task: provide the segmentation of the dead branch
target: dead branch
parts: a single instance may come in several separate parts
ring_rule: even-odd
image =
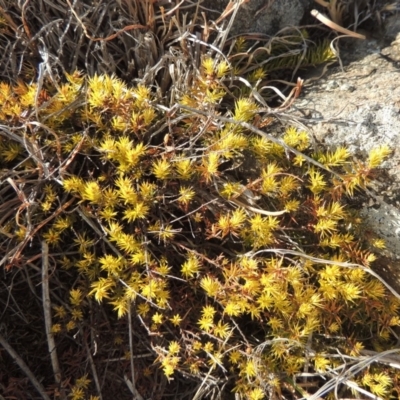
[[[133,357],[133,342],[132,321],[132,316],[131,312],[132,308],[131,302],[129,305],[128,312],[128,321],[129,337],[130,359],[131,372],[132,378],[132,383],[131,381],[128,385],[129,380],[125,377],[125,381],[127,384],[133,395],[135,400],[144,400],[136,388],[135,383],[136,381],[134,364]]]
[[[58,360],[55,343],[54,336],[52,332],[51,304],[49,286],[49,275],[48,271],[49,267],[48,252],[48,244],[44,241],[42,241],[42,295],[44,315],[45,323],[45,327],[48,345],[48,348],[51,359],[52,366],[56,383],[59,385],[61,384],[61,372]]]

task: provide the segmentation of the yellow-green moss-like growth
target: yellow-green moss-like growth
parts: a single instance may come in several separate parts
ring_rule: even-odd
[[[49,244],[56,269],[65,269],[75,277],[62,304],[55,305],[53,333],[59,334],[85,328],[84,322],[92,299],[106,307],[111,306],[119,320],[110,319],[116,333],[125,326],[122,321],[130,314],[141,327],[140,343],[154,352],[143,369],[149,375],[154,368],[161,368],[168,380],[183,374],[197,381],[216,379],[223,383],[232,382],[231,389],[248,399],[279,398],[285,391],[299,397],[307,395],[308,386],[294,379],[306,369],[316,377],[314,391],[324,383],[317,379],[343,367],[344,359],[357,359],[363,349],[390,349],[392,344],[392,328],[400,324],[398,313],[400,301],[369,273],[376,256],[375,249],[384,245],[375,237],[362,237],[362,219],[346,200],[368,185],[373,172],[390,152],[385,145],[373,150],[366,161],[353,162],[346,148],[314,151],[306,132],[289,127],[280,142],[260,133],[252,124],[259,120],[259,106],[252,98],[237,98],[230,112],[221,120],[219,109],[227,92],[226,83],[230,68],[227,63],[204,58],[200,71],[174,110],[159,107],[151,89],[142,85],[129,87],[114,76],[85,77],[77,72],[67,76],[67,82],[52,92],[42,89],[38,96],[36,85],[0,85],[2,104],[0,120],[14,127],[25,126],[20,142],[0,141],[1,166],[12,166],[18,174],[35,176],[47,184],[38,183],[41,195],[36,197],[36,214],[32,215],[21,206],[17,216],[4,219],[1,234],[14,246],[37,240],[38,235]],[[398,372],[390,369],[392,380],[385,379],[386,368],[356,373],[357,384],[386,399],[398,380]],[[115,342],[127,352],[130,346],[115,333]],[[84,390],[82,381],[74,390]]]

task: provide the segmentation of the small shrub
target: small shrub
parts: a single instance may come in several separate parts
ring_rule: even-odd
[[[8,184],[2,194],[17,213],[2,212],[2,244],[10,249],[3,261],[7,270],[31,264],[41,256],[38,248],[43,241],[47,243],[54,272],[52,333],[59,343],[58,353],[67,366],[63,373],[68,382],[71,399],[80,399],[100,387],[98,374],[107,376],[106,362],[115,358],[117,375],[132,391],[147,396],[162,397],[173,385],[190,388],[187,398],[227,396],[232,391],[246,399],[300,398],[334,391],[335,382],[344,385],[343,393],[365,389],[385,399],[398,390],[398,373],[391,367],[361,358],[364,350],[380,352],[393,348],[393,328],[399,325],[399,298],[391,293],[371,270],[384,242],[366,229],[357,209],[348,202],[369,185],[378,167],[391,151],[385,146],[375,148],[364,161],[354,161],[346,148],[326,149],[315,148],[308,133],[288,124],[281,138],[274,133],[274,122],[282,117],[290,102],[274,109],[266,104],[274,99],[260,95],[267,70],[260,59],[252,69],[252,57],[240,56],[244,42],[238,39],[238,48],[227,58],[214,53],[202,54],[199,68],[188,67],[190,80],[181,75],[169,100],[144,81],[130,86],[113,74],[86,75],[77,71],[65,74],[64,83],[0,84],[2,136],[0,143],[1,164]],[[79,347],[65,344],[72,335]],[[86,357],[91,367],[79,365]],[[160,368],[165,377],[156,375]]]

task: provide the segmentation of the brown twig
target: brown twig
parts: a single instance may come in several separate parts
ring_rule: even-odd
[[[87,354],[88,359],[90,364],[94,380],[95,385],[97,390],[99,399],[102,400],[103,400],[102,394],[101,391],[101,387],[96,368],[94,363],[93,358],[88,345],[87,342],[86,338],[85,340],[85,346]]]
[[[224,10],[219,17],[215,22],[217,25],[223,20],[231,14],[235,9],[235,7],[238,8],[243,4],[248,2],[250,0],[241,0],[237,3],[235,5],[235,2],[231,0],[230,0]]]
[[[0,13],[6,21],[7,22],[6,27],[9,28],[11,28],[16,34],[18,31],[18,26],[8,14],[3,7],[0,6]]]
[[[25,0],[25,1],[23,4],[21,11],[21,17],[24,28],[25,31],[30,41],[32,38],[32,36],[28,25],[27,24],[25,16],[27,6],[30,0]]]
[[[132,305],[130,302],[128,309],[128,324],[129,338],[130,358],[131,376],[132,380],[131,384],[128,384],[129,380],[125,377],[125,381],[134,396],[135,400],[144,400],[136,388],[135,384],[136,382],[135,370],[134,366],[133,353],[133,342],[132,321]]]
[[[11,257],[10,263],[7,267],[7,269],[11,268],[15,259],[19,259],[21,253],[30,239],[32,239],[37,232],[50,221],[56,217],[62,212],[66,209],[77,199],[72,198],[61,206],[50,216],[44,220],[40,223],[32,230],[32,227],[30,227],[23,241],[19,243],[16,247],[5,255],[0,261],[0,267],[4,263]]]
[[[51,305],[49,286],[49,275],[48,271],[49,267],[48,252],[48,244],[44,241],[42,241],[42,297],[44,314],[45,324],[45,330],[47,338],[49,352],[55,379],[55,382],[59,385],[61,385],[61,372],[58,359],[54,337],[52,330]],[[63,396],[64,400],[67,397]]]
[[[260,136],[265,138],[273,143],[277,144],[283,147],[287,150],[294,154],[302,157],[308,162],[330,173],[337,178],[341,180],[341,176],[337,173],[328,169],[328,168],[319,162],[308,156],[299,151],[291,146],[287,145],[284,141],[279,139],[272,135],[268,134],[249,123],[235,120],[231,118],[224,117],[219,115],[214,115],[213,118],[220,121],[225,122],[231,123],[235,125],[241,126],[255,133]],[[179,105],[180,108],[191,112],[195,114],[199,114],[208,117],[210,114],[210,112],[196,109],[182,104]],[[271,109],[260,109],[259,112],[266,112],[273,116]]]

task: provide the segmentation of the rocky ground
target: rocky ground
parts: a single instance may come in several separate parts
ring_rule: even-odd
[[[398,0],[389,1],[379,0],[372,2],[357,0],[348,3],[347,14],[358,13],[359,17],[368,16],[359,33],[365,34],[366,40],[353,39],[348,37],[334,40],[334,45],[337,49],[340,61],[328,67],[320,66],[314,70],[299,71],[298,76],[305,81],[303,93],[291,111],[293,115],[300,119],[312,132],[316,140],[331,147],[346,145],[356,156],[363,156],[376,145],[388,144],[393,150],[393,154],[383,167],[378,183],[369,194],[369,198],[364,210],[364,214],[378,232],[387,240],[387,256],[400,260],[400,84],[400,4]],[[332,13],[326,3],[314,0],[285,1],[265,0],[243,0],[231,29],[231,34],[246,32],[275,33],[285,27],[318,22],[310,16],[310,10],[315,7],[332,19]],[[201,4],[212,18],[212,10],[225,11],[224,15],[231,16],[230,2],[226,0],[206,0]]]
[[[364,203],[364,217],[386,241],[385,260],[379,267],[386,279],[392,282],[394,277],[399,277],[396,289],[400,292],[400,84],[400,1],[377,0],[372,2],[357,0],[338,4],[347,4],[346,13],[348,22],[355,22],[354,16],[365,20],[356,30],[366,36],[366,40],[355,39],[344,37],[334,40],[333,44],[338,51],[340,61],[327,67],[322,65],[313,70],[299,71],[298,76],[304,80],[304,88],[301,96],[296,102],[290,112],[311,131],[316,141],[334,148],[342,144],[350,149],[355,157],[363,157],[375,146],[385,144],[389,145],[393,151],[389,160],[383,165],[375,185],[360,203]],[[275,33],[286,27],[319,23],[310,14],[311,9],[315,8],[331,19],[335,14],[329,7],[329,3],[316,0],[285,1],[267,0],[243,0],[231,29],[231,35],[247,32]],[[202,4],[210,19],[216,9],[229,17],[232,12],[229,0],[205,0]],[[325,25],[321,29],[329,32]]]
[[[369,199],[364,203],[364,214],[377,232],[386,239],[387,247],[387,263],[380,266],[385,278],[396,286],[396,290],[400,290],[400,106],[400,15],[396,14],[387,21],[383,33],[374,36],[370,31],[366,40],[350,39],[341,39],[340,52],[341,65],[337,64],[328,68],[321,79],[314,79],[322,70],[310,71],[300,77],[305,78],[305,89],[301,97],[296,103],[293,113],[301,118],[305,125],[310,128],[316,140],[331,146],[346,145],[356,157],[364,154],[379,144],[388,144],[393,150],[392,156],[383,166],[377,183],[368,194]]]

